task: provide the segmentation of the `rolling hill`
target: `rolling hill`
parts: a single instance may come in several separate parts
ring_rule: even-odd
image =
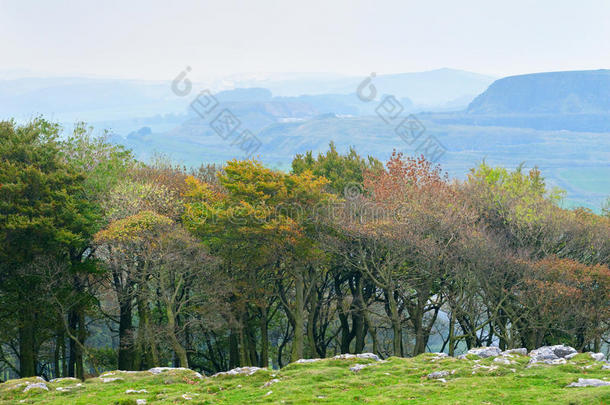
[[[540,73],[507,77],[496,81],[484,92],[474,99],[466,111],[471,114],[581,114],[610,113],[610,70],[596,70],[592,71],[575,71]]]

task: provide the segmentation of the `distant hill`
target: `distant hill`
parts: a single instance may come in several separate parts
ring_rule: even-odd
[[[171,92],[170,82],[66,77],[30,78],[0,80],[0,119],[15,118],[19,120],[26,120],[34,116],[42,114],[49,118],[60,121],[68,121],[85,120],[91,122],[97,120],[122,119],[162,114],[183,112],[188,106],[188,101],[176,96]]]
[[[399,98],[408,97],[415,105],[431,108],[453,104],[460,108],[465,108],[474,97],[484,91],[495,79],[494,77],[455,69],[443,68],[429,71],[392,74],[377,74],[373,82],[378,90],[378,94],[390,94]],[[297,74],[287,75],[275,74],[268,77],[233,77],[229,80],[224,80],[224,84],[233,87],[263,87],[271,90],[274,95],[279,96],[291,97],[303,95],[338,94],[353,94],[365,76],[356,77],[319,74],[315,75]]]
[[[467,113],[478,114],[583,114],[610,113],[610,70],[596,70],[594,71],[575,71],[542,73],[513,76],[497,80],[484,92],[474,99],[467,109]]]

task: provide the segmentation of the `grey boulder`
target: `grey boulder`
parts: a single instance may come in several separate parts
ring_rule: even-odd
[[[561,359],[566,359],[568,356],[577,354],[578,352],[573,348],[568,346],[562,345],[555,345],[553,346],[544,346],[537,349],[531,351],[529,355],[531,358],[531,363],[541,362],[551,364],[561,364],[561,362],[553,363],[549,363]]]
[[[468,350],[467,354],[471,354],[476,355],[482,358],[485,358],[500,355],[502,351],[497,347],[478,347],[480,348],[475,348]]]
[[[579,377],[578,382],[574,382],[566,386],[569,387],[591,387],[606,386],[610,386],[610,381],[605,381],[597,379],[588,379],[580,378]]]

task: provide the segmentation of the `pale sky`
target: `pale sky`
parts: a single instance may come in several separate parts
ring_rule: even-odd
[[[276,1],[272,0],[172,1],[138,1],[0,0],[0,70],[23,69],[56,75],[91,75],[145,79],[171,79],[186,66],[192,66],[192,77],[198,79],[250,72],[328,72],[359,75],[420,71],[448,67],[497,76],[542,71],[610,68],[610,0],[543,0],[383,1],[333,0]]]

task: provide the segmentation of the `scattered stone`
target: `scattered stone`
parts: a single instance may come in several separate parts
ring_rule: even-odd
[[[354,372],[354,373],[358,372],[363,369],[369,366],[366,364],[357,364],[351,367],[350,366],[350,371]]]
[[[515,364],[515,362],[506,357],[498,357],[494,358],[493,362],[502,364],[507,365]]]
[[[72,377],[63,377],[61,378],[55,378],[50,380],[51,383],[58,383],[68,381],[80,381],[79,379]]]
[[[273,391],[271,391],[271,390],[267,392],[264,396],[268,396],[271,395]]]
[[[240,367],[224,372],[220,372],[213,375],[212,377],[227,375],[233,376],[238,375],[246,375],[248,376],[253,374],[260,370],[264,370],[262,368],[256,367]]]
[[[602,368],[602,370],[610,370],[610,365],[603,365]]]
[[[450,373],[449,371],[443,370],[444,371],[439,371],[433,372],[427,375],[426,377],[429,379],[440,379],[449,375]]]
[[[183,394],[181,397],[186,400],[192,400],[193,398],[187,394]]]
[[[316,362],[322,360],[319,358],[314,358],[312,359],[300,359],[295,362],[295,363],[299,364],[308,363]]]
[[[273,379],[269,381],[264,384],[263,387],[267,387],[278,382],[280,382],[280,380],[278,379]]]
[[[164,372],[173,371],[175,370],[180,371],[188,371],[193,373],[196,378],[203,379],[203,375],[196,371],[192,370],[188,368],[180,367],[175,368],[171,367],[156,367],[148,370],[148,372],[152,373],[153,375],[157,375]]]
[[[105,372],[99,375],[99,378],[104,378],[115,375],[118,371],[107,371],[109,372]]]
[[[380,361],[381,359],[376,355],[372,353],[363,353],[359,354],[344,354],[338,355],[333,357],[333,359],[355,359],[353,358],[362,359],[368,359],[376,361]]]
[[[447,380],[443,378],[439,378],[439,379],[436,380],[443,383],[447,383]]]
[[[571,354],[570,354],[564,357],[567,360],[569,360],[578,355],[578,353],[573,353]]]
[[[99,378],[103,378],[116,375],[118,373],[132,374],[136,373],[140,373],[142,371],[128,370],[113,370],[115,371],[110,371],[102,373],[99,377]]]
[[[468,350],[467,354],[471,354],[476,355],[483,358],[491,357],[500,355],[501,354],[501,350],[497,347],[482,347],[478,348],[475,348]]]
[[[242,388],[242,386],[243,385],[239,384],[238,383],[237,388]]]
[[[605,357],[604,353],[598,353],[588,352],[592,358],[596,361],[605,361],[606,359],[606,355]]]
[[[435,352],[433,353],[429,353],[434,356],[430,360],[431,362],[435,362],[444,358],[448,357],[449,356],[445,353],[439,352]]]
[[[527,367],[529,368],[533,366],[538,364],[557,365],[562,365],[567,363],[567,360],[564,358],[559,358],[557,359],[550,359],[539,361],[530,360]]]
[[[573,348],[568,346],[562,345],[555,345],[553,346],[544,346],[540,348],[530,351],[529,355],[531,358],[530,363],[560,364],[565,364],[566,358],[567,356],[579,353]]]
[[[101,378],[102,382],[103,383],[107,383],[117,381],[122,381],[125,379],[118,377],[114,377],[112,378]]]
[[[38,383],[30,383],[25,387],[23,391],[24,393],[27,392],[32,389],[42,389],[46,391],[50,391],[49,390],[47,386],[44,382],[40,382]]]
[[[129,389],[125,391],[125,394],[143,393],[147,393],[149,392],[145,389],[137,390],[131,389]]]
[[[514,349],[509,349],[502,352],[500,353],[503,355],[514,354],[514,353],[523,355],[527,355],[528,352],[526,348],[516,348]]]
[[[136,402],[137,405],[144,405],[148,402],[144,399],[137,399]]]
[[[605,381],[597,379],[588,379],[580,378],[579,377],[578,382],[574,382],[566,386],[569,387],[591,387],[606,386],[610,386],[610,381]]]

